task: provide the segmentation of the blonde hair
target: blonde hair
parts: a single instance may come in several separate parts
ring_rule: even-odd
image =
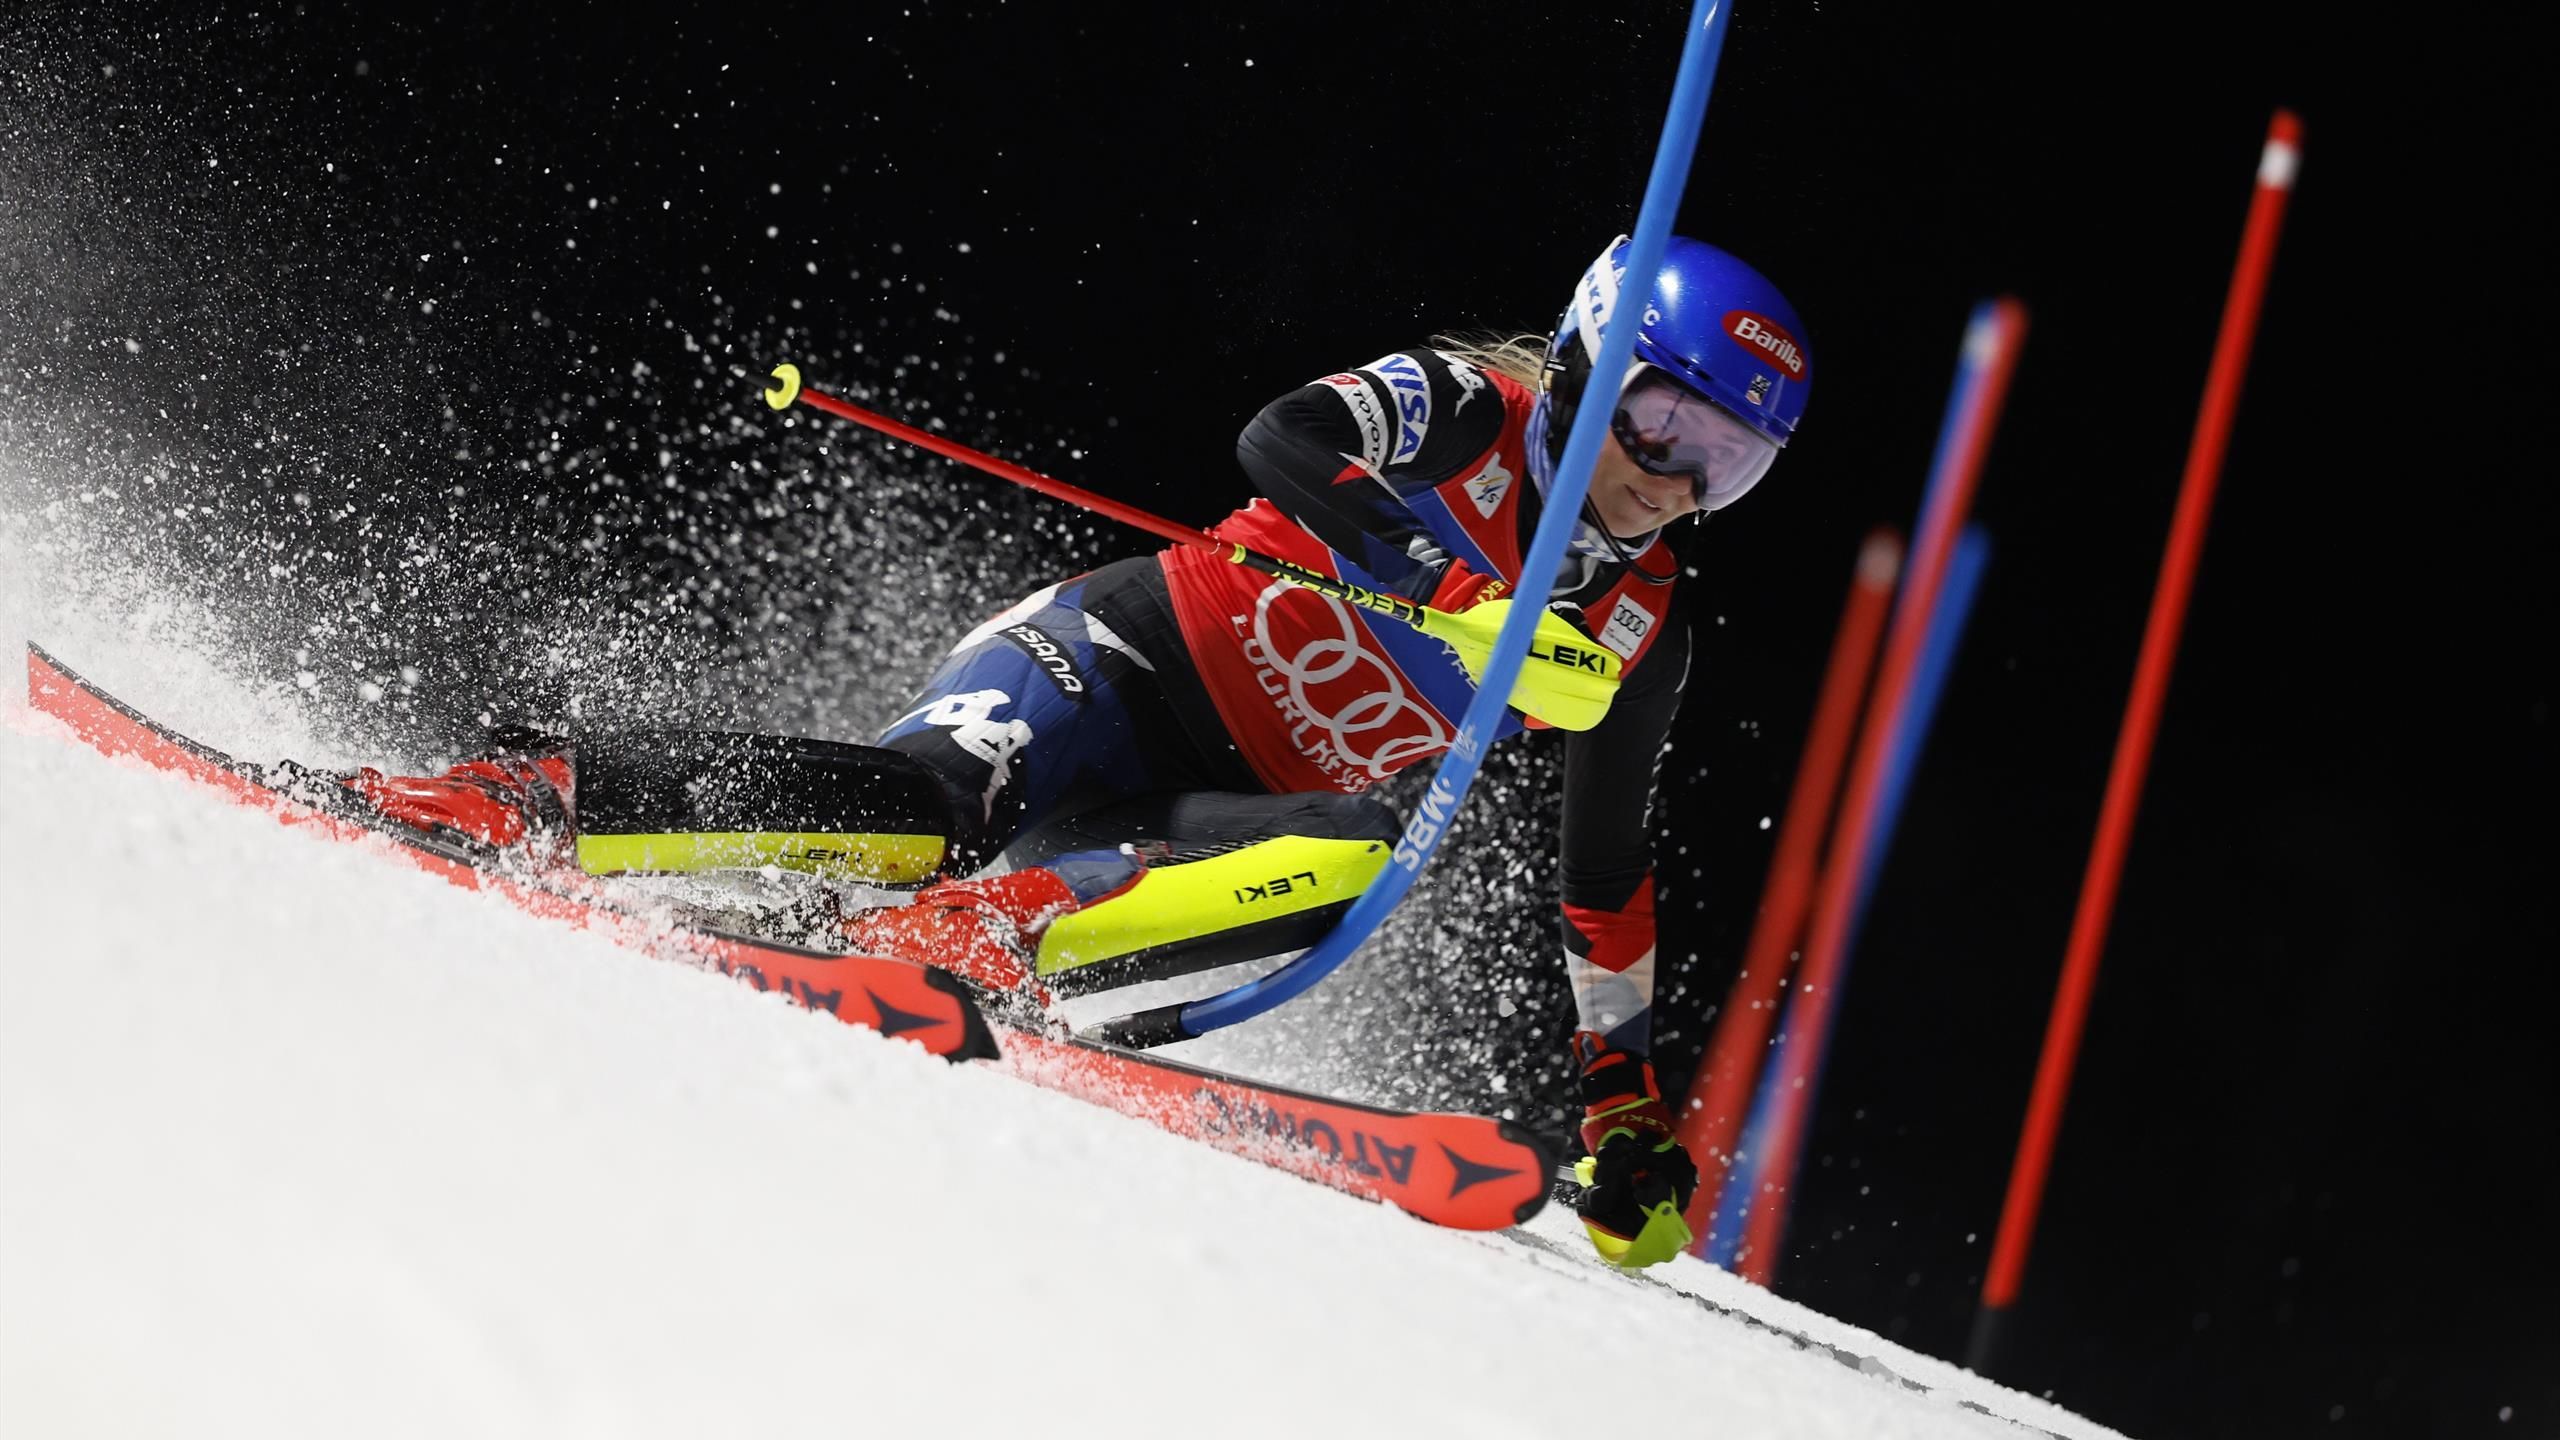
[[[1535,393],[1541,386],[1550,338],[1544,335],[1489,329],[1471,329],[1433,335],[1428,342],[1433,348],[1488,371],[1501,373]]]

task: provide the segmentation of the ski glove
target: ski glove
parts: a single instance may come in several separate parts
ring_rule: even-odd
[[[1499,577],[1474,571],[1463,559],[1450,558],[1436,577],[1426,603],[1432,608],[1453,613],[1464,611],[1480,603],[1499,597],[1507,589]]]
[[[1644,1053],[1611,1046],[1605,1038],[1588,1030],[1574,1034],[1585,1112],[1580,1132],[1588,1156],[1575,1167],[1583,1188],[1577,1207],[1596,1250],[1611,1263],[1631,1270],[1663,1261],[1685,1250],[1693,1237],[1683,1217],[1699,1183],[1696,1165],[1676,1138],[1671,1114],[1661,1098],[1653,1070]]]

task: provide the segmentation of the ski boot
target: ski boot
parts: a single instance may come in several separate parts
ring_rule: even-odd
[[[1032,867],[990,877],[943,881],[927,886],[904,904],[860,911],[844,919],[842,930],[851,950],[929,966],[955,974],[1010,1012],[1010,1019],[1035,1027],[1043,1025],[1052,996],[1036,977],[1034,966],[1040,940],[1050,924],[1084,904],[1064,877],[1046,867]]]
[[[572,759],[558,746],[546,753],[520,753],[509,749],[460,763],[433,777],[392,776],[370,767],[329,778],[382,815],[421,831],[501,850],[519,849],[542,864],[575,864],[575,773]]]
[[[1652,1067],[1642,1052],[1612,1047],[1605,1038],[1591,1031],[1576,1031],[1573,1048],[1581,1064],[1580,1086],[1586,1112],[1579,1131],[1588,1154],[1574,1168],[1583,1190],[1576,1205],[1594,1247],[1608,1263],[1631,1270],[1666,1261],[1685,1250],[1694,1238],[1683,1216],[1699,1182],[1696,1167],[1675,1136],[1672,1118],[1661,1097]]]
[[[857,914],[844,927],[857,948],[878,949],[951,971],[991,992],[1024,997],[1042,1012],[1055,1001],[1247,962],[1315,944],[1389,861],[1389,842],[1382,838],[1282,835],[1180,851],[1156,841],[1056,854],[996,877],[932,884],[907,905]]]

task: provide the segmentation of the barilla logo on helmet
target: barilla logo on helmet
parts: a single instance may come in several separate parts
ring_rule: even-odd
[[[1723,316],[1723,324],[1728,335],[1738,343],[1769,359],[1785,371],[1791,379],[1805,379],[1807,364],[1803,351],[1795,339],[1782,325],[1754,312],[1734,309]]]

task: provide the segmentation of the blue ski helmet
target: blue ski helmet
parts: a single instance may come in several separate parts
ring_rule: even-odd
[[[1770,281],[1735,256],[1700,241],[1673,235],[1667,243],[1628,371],[1611,388],[1613,402],[1651,371],[1661,372],[1691,394],[1702,396],[1768,442],[1770,459],[1791,437],[1810,391],[1810,358],[1794,308]],[[1549,489],[1578,406],[1588,389],[1604,326],[1619,298],[1629,240],[1621,235],[1588,267],[1551,339],[1541,389],[1526,430],[1526,449],[1533,480],[1542,495]],[[1719,493],[1700,493],[1701,509],[1719,509],[1747,491],[1765,469],[1765,462],[1746,479]],[[1586,522],[1598,528],[1586,505]]]

